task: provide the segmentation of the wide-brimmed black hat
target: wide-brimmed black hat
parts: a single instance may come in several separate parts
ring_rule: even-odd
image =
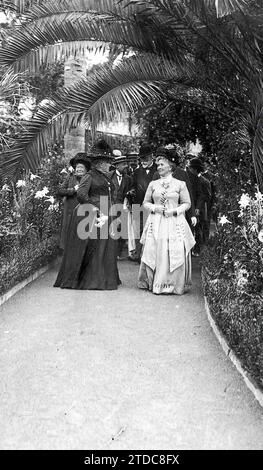
[[[195,157],[196,158],[192,158],[189,163],[189,167],[190,167],[198,171],[198,172],[202,172],[204,169],[204,165],[203,163],[199,158]]]
[[[90,169],[91,164],[87,154],[83,152],[80,152],[70,159],[70,165],[75,169],[77,164],[80,163],[82,163],[86,168],[88,172]]]
[[[99,139],[90,149],[88,155],[89,158],[92,162],[96,160],[113,160],[112,149],[110,145],[103,139]]]
[[[169,149],[165,147],[158,147],[156,151],[156,158],[160,157],[164,157],[165,158],[171,162],[175,164],[178,164],[179,162],[179,157],[177,151],[174,149]]]

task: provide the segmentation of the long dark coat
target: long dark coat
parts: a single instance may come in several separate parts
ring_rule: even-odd
[[[193,200],[195,208],[198,208],[199,210],[199,206],[201,203],[201,190],[199,176],[193,173],[187,168],[186,167],[186,172],[190,182],[192,195]]]
[[[200,175],[199,174],[200,195],[198,203],[198,207],[200,211],[200,217],[204,220],[208,220],[209,216],[212,197],[212,191],[210,182],[204,176]]]
[[[60,240],[60,248],[65,249],[65,242],[68,232],[69,225],[72,215],[73,211],[78,204],[77,196],[77,192],[74,187],[80,182],[80,178],[78,178],[73,174],[66,177],[65,180],[61,183],[57,192],[58,196],[63,197],[63,210],[61,231]]]
[[[106,225],[101,229],[95,227],[94,223],[100,209],[104,214],[109,216],[110,208],[113,202],[112,196],[115,189],[110,177],[93,168],[81,180],[77,194],[77,198],[79,203],[74,210],[71,219],[63,257],[60,269],[54,286],[63,288],[84,289],[112,290],[116,289],[120,283],[117,266],[117,245],[116,240],[109,235],[109,230]],[[89,225],[85,231],[87,218],[89,214]],[[112,221],[109,217],[109,228]],[[104,203],[100,200],[103,195]]]
[[[132,176],[132,187],[135,191],[135,196],[133,202],[133,204],[138,204],[142,205],[145,195],[147,189],[149,184],[153,179],[154,175],[156,172],[157,168],[155,164],[153,164],[150,168],[146,169],[142,167],[137,168],[134,172]],[[149,170],[148,174],[147,170]]]
[[[120,185],[119,185],[117,176],[116,171],[114,171],[111,176],[111,178],[115,188],[113,198],[116,204],[122,204],[127,193],[131,188],[132,181],[131,177],[126,174],[122,174],[122,181]]]

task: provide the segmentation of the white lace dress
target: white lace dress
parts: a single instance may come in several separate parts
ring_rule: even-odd
[[[194,245],[195,241],[190,228],[185,218],[185,211],[189,209],[191,204],[189,194],[185,182],[176,179],[170,176],[151,182],[148,186],[143,205],[150,213],[146,222],[144,230],[141,239],[143,246],[143,250],[139,274],[138,288],[148,289],[157,294],[176,294],[180,295],[186,292],[191,284],[191,249]],[[170,217],[166,217],[163,213],[153,212],[156,205],[171,209],[177,209],[177,215]],[[161,199],[165,199],[165,203],[161,203]]]

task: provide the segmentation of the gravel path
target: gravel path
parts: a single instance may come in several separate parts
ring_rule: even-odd
[[[0,324],[0,420],[0,449],[7,449],[217,449],[263,449],[263,411],[232,364],[222,351],[207,321],[201,289],[198,267],[194,268],[194,284],[191,292],[183,296],[158,296],[136,289],[138,265],[123,260],[119,264],[123,286],[116,291],[77,291],[56,289],[52,287],[56,274],[55,268],[18,293],[1,307]]]

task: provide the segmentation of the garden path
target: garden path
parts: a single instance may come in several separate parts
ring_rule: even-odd
[[[0,359],[1,363],[0,397],[1,411],[0,444],[1,449],[183,449],[263,449],[263,411],[228,358],[223,353],[210,327],[205,313],[198,265],[194,269],[194,283],[191,293],[181,297],[169,296],[158,296],[136,289],[138,265],[124,261],[119,263],[123,286],[117,291],[76,291],[56,289],[52,287],[56,274],[55,268],[18,293],[1,307],[0,325],[1,331]]]

